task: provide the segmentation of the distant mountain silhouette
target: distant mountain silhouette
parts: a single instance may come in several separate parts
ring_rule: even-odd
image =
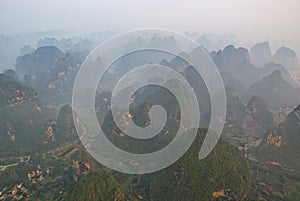
[[[35,49],[33,48],[29,45],[24,45],[20,50],[20,56],[24,56],[24,55],[33,53]]]
[[[296,82],[293,80],[289,72],[285,67],[280,64],[270,63],[268,63],[263,67],[258,70],[257,77],[257,81],[262,79],[264,77],[268,75],[269,75],[276,70],[280,70],[281,74],[283,79],[292,86],[295,87],[297,86]]]
[[[18,81],[19,80],[17,75],[15,71],[12,69],[6,69],[3,71],[3,75],[5,75],[9,77],[14,81]]]
[[[231,45],[225,47],[223,51],[219,50],[218,52],[214,52],[214,51],[210,54],[213,60],[220,71],[227,71],[233,76],[243,81],[246,87],[250,86],[255,78],[257,69],[250,61],[249,54],[247,49],[241,47],[239,48],[238,49]]]
[[[245,101],[249,101],[252,96],[259,96],[263,98],[268,104],[269,106],[278,108],[282,106],[293,106],[300,102],[300,90],[292,87],[291,85],[284,80],[282,74],[280,70],[275,70],[272,74],[265,77],[261,80],[254,83],[247,91],[244,95],[243,97]]]
[[[273,57],[274,62],[277,63],[281,64],[287,68],[289,70],[300,70],[300,64],[295,51],[285,47],[280,47],[276,52]]]
[[[39,40],[37,44],[37,47],[50,46],[54,46],[60,49],[65,52],[78,52],[87,51],[89,52],[94,49],[94,45],[92,41],[85,39],[74,39],[76,38],[68,39],[64,38],[59,40],[56,38],[45,37],[45,38]]]
[[[0,73],[0,83],[3,82],[7,82],[12,81],[10,82],[14,81],[11,77],[3,73]]]
[[[22,77],[26,75],[38,76],[40,78],[47,75],[48,71],[51,71],[54,65],[57,60],[58,59],[64,55],[64,53],[56,47],[54,46],[46,46],[36,49],[32,54],[28,54],[17,58],[16,69],[17,73]]]
[[[271,62],[272,60],[272,55],[270,45],[268,41],[256,44],[251,48],[250,53],[251,62],[258,67],[262,67]]]
[[[272,55],[270,46],[269,42],[265,41],[265,42],[255,44],[251,49],[250,52],[250,56],[251,62],[255,65],[260,68],[268,64],[269,63],[273,63],[280,64],[285,67],[288,71],[300,70],[300,64],[295,51],[289,48],[285,47],[281,47],[277,49],[274,55]]]
[[[59,96],[71,96],[70,94],[72,90],[74,81],[78,70],[80,66],[80,62],[76,59],[70,54],[65,54],[56,47],[54,46],[44,46],[46,47],[41,47],[36,50],[31,54],[28,54],[18,58],[17,61],[16,69],[21,78],[26,85],[32,87],[40,93],[43,97],[52,98],[52,99]]]

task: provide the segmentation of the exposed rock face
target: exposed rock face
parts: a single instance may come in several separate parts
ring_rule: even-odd
[[[260,138],[264,137],[266,132],[274,126],[273,121],[273,115],[268,109],[266,104],[262,98],[257,96],[253,96],[250,100],[246,108],[247,115],[245,117],[242,126],[243,131],[246,136],[250,136],[256,138]]]
[[[273,57],[273,61],[276,63],[282,64],[284,66],[289,70],[300,70],[300,66],[299,61],[295,52],[295,51],[285,47],[280,47],[276,52]]]
[[[243,141],[243,142],[247,143],[247,146],[253,146],[257,147],[263,140],[267,132],[274,127],[273,117],[273,113],[269,110],[267,105],[265,101],[261,97],[255,96],[251,97],[247,105],[243,104],[238,94],[235,90],[231,88],[227,88],[226,92],[227,96],[227,110],[226,121],[223,132],[224,136],[228,137],[229,139],[240,138],[239,142]]]
[[[47,143],[50,143],[55,141],[55,136],[53,128],[51,125],[48,125],[47,128],[47,132],[46,130],[47,136]]]
[[[15,82],[10,79],[6,76],[2,76],[0,75],[0,79],[2,78],[2,81],[0,81],[0,110],[4,109],[5,108],[11,108],[16,106],[19,105],[32,102],[37,103],[39,96],[35,90],[29,87],[24,86],[17,82]]]
[[[279,147],[283,145],[282,138],[282,136],[277,134],[277,130],[275,129],[271,131],[270,131],[268,135],[266,140],[266,144],[275,145],[277,147]]]
[[[44,126],[46,116],[43,111],[41,102],[40,102],[38,93],[33,89],[20,84],[20,83],[11,80],[5,81],[0,82],[0,139],[0,153],[4,155],[8,153],[8,151],[17,147],[24,146],[30,146],[33,151],[35,146],[41,143],[44,136],[42,130]]]
[[[21,79],[24,77],[25,81],[25,84],[32,87],[38,91],[40,93],[42,93],[45,88],[45,84],[49,78],[49,72],[51,72],[56,62],[59,58],[63,56],[63,52],[58,49],[57,47],[51,46],[44,46],[46,47],[41,47],[39,48],[31,54],[28,54],[17,58],[16,69],[17,72]]]
[[[256,44],[251,48],[250,53],[251,62],[258,67],[262,67],[272,61],[272,55],[270,46],[269,42],[264,42]]]
[[[84,163],[80,161],[76,160],[73,160],[72,162],[72,166],[73,172],[72,170],[73,179],[76,181],[78,181],[78,177],[79,178],[83,176],[85,176],[90,172],[91,166],[88,162]]]
[[[31,54],[28,54],[17,59],[16,69],[18,73],[21,77],[22,80],[24,76],[24,84],[28,86],[32,87],[40,93],[44,97],[48,99],[54,100],[59,97],[66,97],[70,98],[70,95],[77,72],[80,66],[80,62],[75,59],[69,54],[65,54],[56,47],[52,46],[45,46],[39,48]]]
[[[257,152],[257,156],[260,160],[271,161],[278,164],[283,167],[286,168],[298,171],[300,170],[299,156],[300,152],[300,105],[290,113],[285,121],[274,129],[269,132],[266,138],[264,143],[258,148]]]
[[[247,106],[246,112],[249,114],[260,123],[265,130],[271,129],[274,125],[273,120],[273,116],[272,112],[268,109],[267,105],[264,100],[261,97],[255,96],[251,98]]]
[[[261,137],[262,133],[263,135],[263,130],[261,126],[262,126],[259,122],[250,115],[247,115],[244,119],[243,126],[242,124],[243,131],[246,136],[257,137]]]
[[[57,118],[57,128],[56,126],[57,132],[57,137],[64,137],[72,135],[75,135],[76,133],[75,125],[74,125],[72,109],[69,105],[64,105],[60,110],[59,114]]]
[[[14,185],[11,189],[9,188],[5,188],[4,191],[0,192],[0,200],[30,200],[31,195],[28,189],[25,188],[22,183]]]

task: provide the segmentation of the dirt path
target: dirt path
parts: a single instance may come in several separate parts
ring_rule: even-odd
[[[16,164],[11,164],[3,166],[0,166],[0,171],[4,171],[6,168],[16,166],[20,164],[18,163],[14,163]]]

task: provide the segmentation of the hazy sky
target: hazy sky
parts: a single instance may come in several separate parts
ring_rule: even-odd
[[[38,31],[59,30],[73,30],[81,33],[110,30],[125,30],[137,28],[154,27],[170,29],[183,32],[187,30],[192,31],[219,33],[232,33],[245,40],[263,40],[268,38],[276,40],[284,40],[300,51],[300,0],[193,0],[83,0],[0,0],[0,33],[8,34],[12,33]]]

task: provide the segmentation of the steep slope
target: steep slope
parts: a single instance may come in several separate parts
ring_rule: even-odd
[[[246,87],[250,86],[253,82],[253,80],[255,80],[257,68],[251,63],[249,56],[248,50],[244,48],[240,47],[238,49],[231,45],[226,47],[225,47],[223,51],[221,49],[217,52],[213,52],[210,54],[213,60],[220,71],[225,71],[229,72],[232,76],[237,78],[238,79],[243,81]]]
[[[281,74],[283,79],[292,86],[295,87],[297,86],[295,82],[296,81],[292,79],[291,75],[287,69],[283,66],[281,64],[269,63],[268,63],[257,72],[257,81],[262,79],[264,77],[269,75],[276,70],[280,70]]]
[[[258,67],[262,67],[272,61],[272,55],[270,46],[269,42],[265,41],[265,42],[255,44],[252,48],[251,47],[250,54],[251,62]]]
[[[37,149],[46,138],[45,128],[46,116],[43,110],[42,105],[39,100],[39,96],[36,91],[31,88],[24,86],[17,82],[13,81],[6,82],[0,82],[0,151],[1,155],[16,155],[21,153],[23,154],[34,151],[36,149]]]
[[[76,136],[76,129],[74,123],[72,109],[69,105],[64,105],[60,110],[58,116],[57,115],[56,132],[56,136],[59,138],[68,138],[71,136]]]
[[[276,63],[282,64],[284,66],[290,71],[296,70],[300,70],[300,64],[295,51],[286,47],[280,47],[276,52],[273,57],[273,61]]]
[[[55,64],[56,60],[63,56],[63,52],[56,47],[54,46],[44,46],[37,49],[31,54],[27,54],[21,57],[17,57],[16,69],[20,76],[22,77],[27,74],[29,75],[38,76],[46,75],[48,71],[52,69],[54,64]]]
[[[66,198],[66,200],[81,201],[87,201],[85,200],[94,201],[106,201],[110,200],[119,201],[125,201],[125,197],[123,192],[120,186],[115,180],[112,175],[103,171],[98,171],[100,172],[93,172],[89,174],[78,182],[74,189]]]
[[[294,88],[286,82],[283,78],[280,70],[276,70],[270,75],[265,77],[261,80],[253,84],[244,95],[243,98],[246,101],[251,100],[249,99],[253,96],[259,96],[263,98],[268,104],[270,107],[277,108],[284,106],[294,107],[296,105],[300,102],[300,90]]]
[[[268,130],[274,127],[273,116],[266,103],[262,98],[257,96],[253,96],[250,100],[247,105],[244,105],[237,93],[232,88],[227,90],[227,114],[223,132],[225,139],[231,143],[240,146],[244,146],[245,144],[249,144],[246,146],[258,146],[262,141]]]
[[[300,153],[300,105],[292,111],[288,116],[284,123],[283,123],[273,130],[269,131],[268,135],[265,139],[264,143],[256,150],[256,155],[261,161],[270,162],[274,163],[286,168],[299,171],[300,169],[299,155]]]
[[[3,73],[0,73],[0,82],[13,82],[14,80],[9,76]]]
[[[248,194],[250,189],[250,174],[247,162],[241,153],[236,148],[221,140],[207,158],[200,160],[198,158],[198,153],[206,131],[201,128],[193,144],[186,154],[174,164],[167,168],[155,174],[155,176],[151,183],[151,196],[153,200],[171,200],[175,201],[190,200],[219,200],[221,199],[246,200]]]
[[[245,86],[243,82],[237,78],[231,75],[232,74],[226,71],[222,71],[221,74],[221,76],[223,80],[225,88],[232,87],[240,94],[243,94],[246,90]]]
[[[271,111],[269,110],[267,104],[261,97],[255,96],[251,98],[247,105],[247,109],[246,110],[248,114],[249,114],[260,123],[261,123],[264,128],[267,129],[271,129],[274,125],[273,119],[273,115]]]
[[[5,69],[3,72],[3,74],[9,77],[14,81],[18,81],[18,77],[16,73],[13,69]]]
[[[24,84],[28,86],[32,87],[39,92],[44,99],[44,101],[53,101],[57,102],[57,98],[64,98],[70,100],[73,84],[78,70],[80,66],[80,62],[69,54],[65,54],[56,47],[54,46],[43,46],[45,47],[40,47],[30,54],[25,55],[17,59],[16,69],[22,80],[24,80]]]
[[[273,115],[267,107],[266,103],[265,102],[261,97],[255,96],[250,99],[250,100],[247,105],[246,110],[247,113],[243,120],[242,128],[243,128],[244,135],[253,137],[258,138],[264,137],[267,130],[273,128],[274,124],[273,119]]]
[[[237,125],[241,125],[243,121],[243,119],[246,115],[246,106],[244,105],[235,89],[231,87],[227,87],[229,88],[226,88],[227,102],[227,109],[226,122],[225,127],[227,126],[231,127]]]

